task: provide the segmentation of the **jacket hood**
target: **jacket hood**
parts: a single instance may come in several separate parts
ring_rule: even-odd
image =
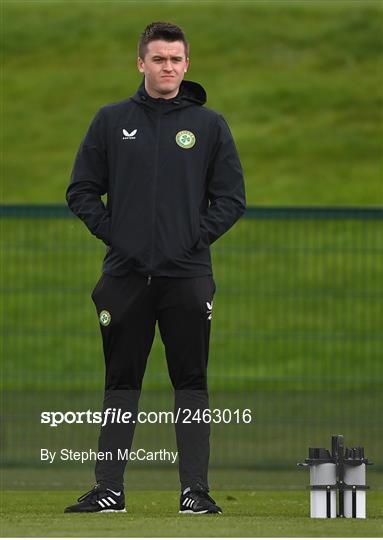
[[[155,106],[160,102],[164,101],[170,104],[183,107],[195,104],[202,106],[206,103],[207,97],[205,89],[198,83],[192,81],[184,80],[181,83],[178,94],[174,98],[167,100],[160,98],[152,98],[147,92],[145,88],[145,80],[143,80],[136,93],[132,98],[134,102],[151,106]]]

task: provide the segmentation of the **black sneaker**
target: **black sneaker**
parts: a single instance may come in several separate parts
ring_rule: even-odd
[[[78,504],[67,507],[64,512],[67,513],[92,512],[126,512],[125,505],[125,499],[123,491],[118,492],[107,488],[101,488],[97,483],[92,489],[80,497],[78,499]]]
[[[180,509],[179,513],[186,514],[222,514],[222,510],[208,494],[207,490],[201,489],[193,489],[187,488],[181,493],[180,500]]]

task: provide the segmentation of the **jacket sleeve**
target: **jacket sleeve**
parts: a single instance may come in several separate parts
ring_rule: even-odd
[[[66,192],[66,200],[71,211],[81,219],[92,233],[108,245],[110,241],[110,216],[101,198],[108,190],[108,168],[106,146],[106,129],[101,108],[94,118],[79,148],[72,171],[70,184]]]
[[[206,248],[227,231],[242,215],[246,208],[245,188],[242,169],[234,142],[229,128],[223,117],[219,115],[217,140],[208,170],[208,197],[210,204],[206,211],[200,215],[200,229],[201,235],[196,247],[198,249]]]

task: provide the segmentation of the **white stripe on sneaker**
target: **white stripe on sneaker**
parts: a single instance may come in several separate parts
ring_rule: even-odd
[[[126,509],[125,508],[121,510],[108,509],[100,510],[99,514],[100,513],[113,513],[122,512],[126,512]]]
[[[105,498],[103,498],[102,501],[104,503],[109,507],[111,506],[110,502]]]
[[[117,504],[115,500],[113,498],[109,497],[108,496],[108,500],[113,504]]]
[[[187,510],[180,510],[179,513],[184,514],[189,514],[196,515],[208,513],[208,510],[194,511],[189,509]],[[219,513],[221,513],[220,511]]]
[[[98,503],[101,507],[101,508],[105,508],[104,504],[100,501],[102,500],[99,500],[97,501]]]

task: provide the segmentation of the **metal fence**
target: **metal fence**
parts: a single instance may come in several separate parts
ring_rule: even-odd
[[[217,287],[214,303],[209,370],[211,407],[236,411],[251,410],[252,421],[245,423],[232,416],[230,421],[212,424],[212,465],[218,467],[289,468],[307,453],[307,446],[324,446],[333,433],[344,433],[350,444],[363,444],[378,468],[383,446],[383,432],[380,419],[383,403],[382,331],[383,327],[383,210],[379,208],[249,208],[243,219],[212,247],[214,274]],[[99,277],[105,248],[63,205],[25,206],[0,206],[2,273],[2,351],[3,420],[1,444],[3,463],[9,466],[39,466],[41,448],[96,448],[98,425],[69,425],[52,428],[40,423],[41,411],[100,411],[104,370],[98,323],[90,293]],[[142,410],[172,410],[172,392],[167,373],[162,343],[157,334],[149,359],[140,406]],[[173,425],[140,425],[136,430],[135,447],[175,447]]]

